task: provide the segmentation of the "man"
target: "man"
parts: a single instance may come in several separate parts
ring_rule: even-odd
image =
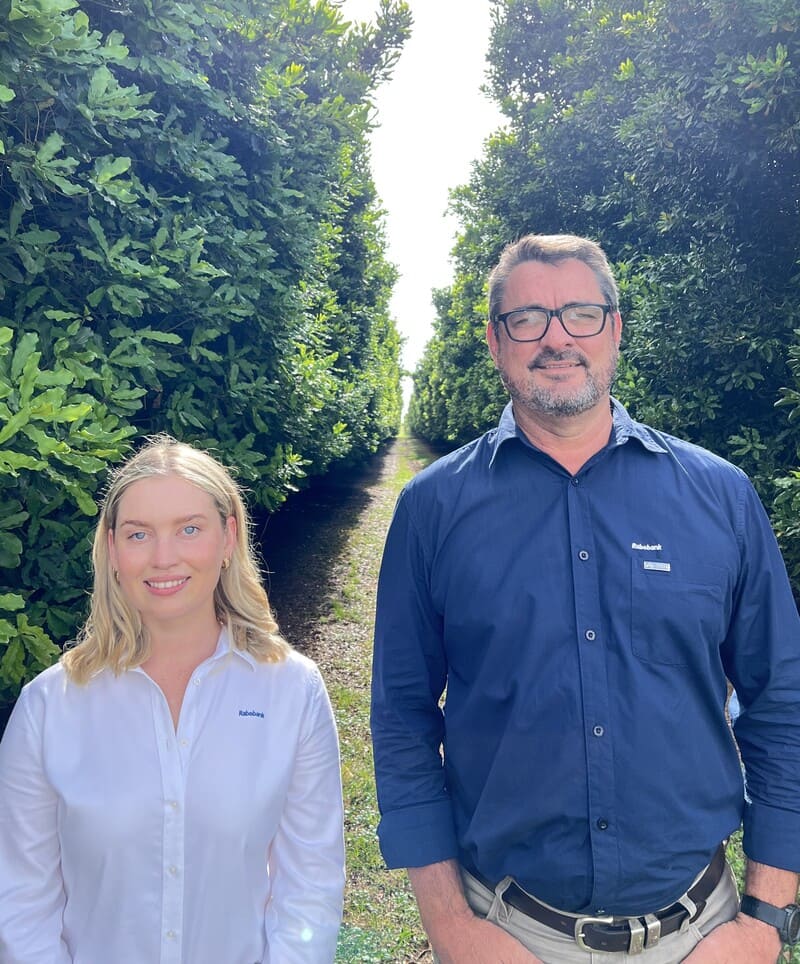
[[[506,248],[489,281],[488,348],[511,399],[497,428],[427,468],[403,490],[387,540],[378,593],[372,717],[383,854],[390,867],[406,866],[432,946],[442,964],[479,962],[609,964],[633,958],[648,964],[774,964],[783,941],[795,938],[800,916],[792,908],[800,865],[800,628],[784,567],[762,507],[744,473],[710,453],[636,423],[610,395],[622,329],[616,285],[601,248],[574,236],[529,236]],[[743,818],[748,865],[745,892],[765,903],[745,902],[743,912],[720,846]],[[742,704],[735,731],[748,785],[724,714],[728,677]]]

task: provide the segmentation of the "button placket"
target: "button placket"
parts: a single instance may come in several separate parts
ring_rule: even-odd
[[[592,502],[592,487],[583,474],[580,478],[572,478],[567,488],[567,501],[574,593],[577,654],[580,665],[580,684],[586,731],[586,753],[591,847],[595,870],[595,893],[611,891],[618,885],[614,868],[619,865],[618,843],[613,827],[615,795],[613,743],[602,724],[596,721],[609,719],[609,690],[607,657],[601,601],[601,582],[598,569],[599,561],[593,537]]]
[[[185,829],[183,765],[181,759],[180,741],[176,736],[170,712],[162,692],[156,687],[159,705],[153,705],[156,724],[160,731],[158,742],[163,794],[162,875],[162,964],[180,964],[182,957],[183,893],[182,869],[184,858],[184,835]]]

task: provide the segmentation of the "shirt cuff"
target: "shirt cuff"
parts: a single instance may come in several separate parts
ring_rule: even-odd
[[[381,852],[389,869],[426,866],[430,864],[457,858],[459,853],[450,800],[443,800],[389,812],[382,816],[378,829]]]
[[[745,809],[743,821],[743,850],[748,858],[763,864],[777,868],[800,873],[800,813],[757,802],[749,802]]]

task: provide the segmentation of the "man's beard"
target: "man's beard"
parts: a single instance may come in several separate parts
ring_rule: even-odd
[[[615,344],[607,365],[590,369],[585,358],[580,352],[573,350],[557,352],[549,348],[543,349],[528,369],[534,371],[538,362],[573,361],[585,366],[586,376],[583,386],[571,391],[559,390],[558,386],[548,387],[530,380],[522,383],[510,379],[504,370],[500,368],[500,375],[506,389],[515,403],[534,414],[553,416],[576,416],[589,410],[608,395],[616,374],[619,355],[618,349]]]

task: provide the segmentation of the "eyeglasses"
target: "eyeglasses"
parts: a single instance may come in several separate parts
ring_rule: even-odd
[[[578,338],[590,337],[599,334],[604,328],[608,313],[614,311],[614,306],[607,304],[588,304],[578,303],[563,306],[557,310],[536,306],[522,307],[496,316],[496,322],[502,322],[510,339],[519,342],[534,342],[540,340],[546,335],[553,317],[557,317],[565,330],[571,337]]]

